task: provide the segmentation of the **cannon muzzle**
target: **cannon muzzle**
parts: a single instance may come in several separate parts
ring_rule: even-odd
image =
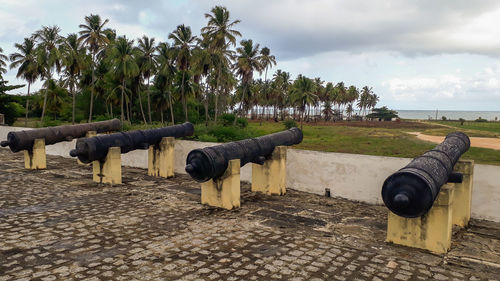
[[[382,197],[385,204],[392,212],[400,216],[410,218],[421,216],[428,212],[440,191],[442,185],[448,182],[461,182],[463,176],[459,173],[453,173],[453,168],[462,154],[466,152],[470,146],[470,140],[466,134],[459,132],[449,133],[442,143],[438,145],[433,149],[414,159],[405,167],[393,174],[385,180],[382,190]]]
[[[223,144],[205,148],[192,150],[187,156],[185,170],[194,179],[199,182],[204,182],[214,178],[220,177],[224,173],[228,166],[229,161],[233,159],[240,159],[240,165],[242,166],[250,162],[259,164],[263,164],[266,158],[270,156],[276,146],[289,146],[300,143],[303,139],[303,135],[301,130],[297,128],[292,128],[288,130],[260,137],[233,142]]]
[[[88,131],[95,131],[98,133],[117,131],[121,130],[121,123],[117,118],[112,120],[82,124],[51,127],[13,132],[9,132],[7,136],[7,141],[1,141],[1,147],[9,146],[12,152],[17,152],[23,150],[31,150],[33,146],[35,139],[44,139],[46,145],[49,145],[65,141],[70,141],[75,138],[80,138],[84,137]]]
[[[179,125],[170,126],[162,128],[147,130],[139,130],[127,132],[123,132],[106,135],[97,136],[90,138],[79,139],[76,144],[76,148],[70,151],[70,156],[77,157],[82,163],[89,163],[98,160],[103,160],[106,156],[110,147],[120,147],[121,153],[126,153],[138,149],[146,149],[151,145],[156,145],[160,143],[163,137],[180,137],[191,136],[194,132],[194,125],[186,121],[186,123]]]

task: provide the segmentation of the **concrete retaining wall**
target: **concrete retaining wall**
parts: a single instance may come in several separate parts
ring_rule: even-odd
[[[334,153],[289,149],[287,157],[287,188],[292,188],[298,190],[323,195],[326,187],[330,189],[332,196],[342,197],[347,199],[365,202],[373,204],[382,204],[381,194],[381,188],[384,181],[389,175],[409,163],[412,159],[339,153]],[[500,184],[497,179],[500,174],[500,166],[486,165],[475,165],[473,184],[472,213],[473,218],[485,219],[500,222]],[[185,160],[188,153],[193,149],[216,145],[212,143],[177,140],[175,154],[175,173],[184,173]],[[122,164],[129,167],[147,168],[147,150],[137,150],[122,155]],[[48,155],[58,155],[69,158],[69,150],[75,147],[76,139],[71,142],[65,142],[47,146],[46,151]],[[249,164],[241,168],[241,180],[251,182],[251,165]],[[24,128],[0,126],[0,140],[5,140],[9,131],[23,130]]]

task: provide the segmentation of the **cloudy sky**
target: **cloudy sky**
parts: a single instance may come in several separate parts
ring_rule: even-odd
[[[344,81],[347,85],[370,86],[382,98],[379,104],[398,109],[483,110],[499,111],[500,105],[500,1],[494,0],[410,0],[406,1],[394,0],[241,0],[235,1],[185,0],[143,1],[123,0],[75,0],[71,1],[53,0],[0,0],[0,46],[8,54],[14,51],[13,44],[21,41],[43,25],[60,25],[63,35],[76,32],[85,15],[96,13],[110,20],[109,27],[130,38],[137,38],[144,34],[166,41],[169,34],[179,24],[184,23],[197,32],[207,23],[203,15],[216,5],[226,6],[234,19],[240,19],[241,23],[237,27],[245,38],[270,48],[279,63],[276,67],[290,72],[294,78],[299,72],[310,77],[320,77],[324,80],[334,82]],[[6,80],[16,83],[15,72],[11,71],[4,76]]]

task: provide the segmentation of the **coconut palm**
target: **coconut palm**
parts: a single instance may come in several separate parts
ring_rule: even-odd
[[[302,127],[303,125],[304,113],[307,106],[315,103],[318,98],[316,94],[314,94],[315,89],[315,85],[313,80],[304,76],[300,74],[299,75],[292,85],[291,94],[291,98],[293,103],[297,105],[301,114],[300,122]]]
[[[175,122],[173,112],[172,84],[174,78],[176,73],[174,52],[172,47],[166,42],[161,42],[157,47],[157,54],[155,58],[158,67],[157,70],[157,74],[155,77],[155,87],[165,95],[168,95],[168,101],[169,105],[172,124],[176,123]]]
[[[147,90],[148,112],[149,122],[152,123],[151,111],[150,90],[150,77],[153,76],[156,70],[156,62],[154,58],[156,48],[155,43],[155,38],[148,38],[145,34],[142,38],[138,39],[138,45],[139,55],[138,57],[140,70],[143,78],[147,80]],[[142,103],[141,106],[141,112],[142,110]]]
[[[174,46],[176,53],[176,61],[178,70],[182,72],[181,85],[181,96],[185,117],[185,121],[188,121],[187,101],[185,95],[185,83],[186,73],[190,67],[191,53],[197,38],[193,35],[189,26],[183,24],[178,26],[172,33],[170,33],[168,38],[174,41]]]
[[[76,34],[69,34],[64,41],[62,45],[63,60],[64,72],[63,74],[65,78],[64,82],[64,86],[69,88],[70,93],[72,97],[72,124],[76,123],[75,122],[75,111],[76,97],[75,88],[79,81],[79,77],[82,70],[86,68],[87,65],[86,60],[87,55],[86,53],[86,49],[82,47],[78,38]]]
[[[54,68],[56,72],[60,72],[62,63],[62,55],[59,49],[60,46],[65,39],[58,33],[61,31],[60,27],[55,25],[53,26],[42,26],[42,28],[34,33],[33,36],[39,43],[37,47],[38,56],[38,60],[39,64],[42,68],[41,76],[47,81],[52,79],[53,72]],[[47,101],[47,91],[45,91],[42,110],[41,121],[43,122],[44,119]]]
[[[264,68],[262,64],[261,54],[259,53],[260,49],[260,45],[255,43],[255,46],[250,38],[249,40],[242,40],[240,43],[241,46],[236,49],[237,55],[236,63],[233,65],[236,70],[236,74],[241,77],[242,96],[251,95],[250,88],[250,84],[253,79],[253,74],[255,70],[261,73]],[[242,104],[240,102],[240,109]]]
[[[30,88],[31,84],[35,82],[39,76],[40,72],[36,53],[35,42],[33,38],[24,38],[24,42],[21,44],[17,43],[14,45],[17,50],[17,52],[10,54],[9,58],[11,62],[9,69],[18,68],[16,75],[17,78],[21,78],[25,80],[28,84],[26,104],[25,121],[25,126],[27,126],[28,116],[29,110],[30,92]]]
[[[80,36],[79,39],[84,45],[87,45],[92,55],[92,63],[91,67],[92,71],[91,96],[89,114],[88,122],[92,122],[93,106],[93,101],[95,93],[95,77],[96,57],[98,53],[105,45],[109,44],[110,41],[106,35],[107,33],[104,29],[105,24],[109,22],[108,18],[103,21],[99,15],[90,14],[90,15],[85,17],[85,24],[80,24],[79,27],[83,30],[79,31]]]
[[[241,35],[241,33],[233,28],[236,24],[240,23],[240,20],[231,21],[229,11],[224,7],[220,6],[216,6],[211,9],[211,13],[206,13],[205,16],[208,20],[207,26],[201,29],[204,39],[208,41],[208,48],[210,53],[214,56],[213,60],[213,65],[215,81],[215,88],[217,92],[215,96],[215,112],[214,121],[217,123],[219,99],[223,75],[222,73],[224,68],[229,68],[230,63],[227,61],[231,59],[232,55],[228,50],[230,45],[235,46],[236,44],[236,37]]]
[[[7,64],[8,58],[7,56],[3,54],[3,50],[0,46],[0,81],[3,80],[3,77],[1,76],[7,72]]]
[[[115,76],[120,82],[121,97],[120,99],[121,117],[122,123],[124,120],[124,103],[126,87],[125,80],[133,77],[139,74],[139,68],[134,57],[136,55],[136,49],[133,48],[133,40],[129,40],[124,37],[119,37],[116,41],[111,48],[109,57],[112,68],[112,72]]]

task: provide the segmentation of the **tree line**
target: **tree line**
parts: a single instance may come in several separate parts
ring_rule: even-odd
[[[343,82],[325,82],[319,78],[312,79],[300,74],[293,80],[288,72],[279,69],[268,78],[268,71],[276,65],[276,59],[268,47],[263,47],[249,39],[236,40],[242,35],[235,27],[241,20],[232,20],[226,7],[215,6],[205,16],[207,23],[201,30],[199,36],[194,34],[189,26],[179,25],[167,36],[169,41],[159,42],[145,35],[135,40],[117,35],[116,31],[106,27],[109,21],[93,14],[86,16],[79,32],[62,36],[59,26],[43,26],[21,42],[14,45],[17,51],[7,56],[0,47],[0,81],[4,81],[1,75],[7,71],[7,66],[17,70],[16,76],[27,82],[27,95],[25,107],[25,119],[27,123],[30,112],[39,114],[42,123],[48,114],[61,118],[71,119],[72,123],[79,122],[84,119],[90,122],[97,116],[113,117],[118,114],[122,121],[138,121],[148,124],[156,121],[173,123],[181,121],[203,122],[216,121],[221,114],[232,112],[242,117],[283,119],[290,118],[301,121],[316,119],[333,120],[364,117],[378,102],[379,98],[370,87],[345,86]],[[30,96],[31,85],[38,80],[43,82],[42,88]],[[264,78],[254,79],[254,73],[264,74]]]

